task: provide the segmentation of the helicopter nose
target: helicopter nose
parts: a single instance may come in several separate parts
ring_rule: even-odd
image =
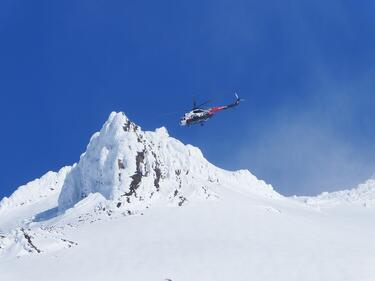
[[[185,126],[186,124],[186,120],[182,119],[180,121],[180,126]]]

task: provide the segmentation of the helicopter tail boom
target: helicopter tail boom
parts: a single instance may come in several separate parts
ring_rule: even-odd
[[[241,101],[245,101],[244,100],[240,98],[237,94],[236,92],[235,95],[236,99],[234,103],[228,105],[222,106],[211,108],[210,112],[213,114],[219,111],[235,107],[239,105]]]

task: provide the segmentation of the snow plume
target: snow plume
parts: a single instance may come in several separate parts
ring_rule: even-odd
[[[169,137],[167,130],[163,128],[158,129],[154,132],[145,132],[126,117],[124,113],[117,113],[113,112],[99,133],[93,135],[85,153],[81,157],[79,163],[73,167],[66,179],[58,201],[60,213],[67,210],[92,193],[99,193],[110,202],[112,207],[144,208],[156,201],[181,206],[190,201],[195,200],[213,199],[217,197],[213,187],[218,185],[237,186],[251,190],[262,195],[278,197],[277,193],[273,191],[272,187],[259,180],[248,171],[228,172],[215,167],[206,160],[199,149],[189,145],[185,145],[173,138]]]
[[[330,73],[324,73],[326,78],[316,78],[316,84],[300,94],[299,99],[303,99],[302,106],[297,106],[291,100],[284,101],[259,124],[249,123],[253,127],[249,129],[248,137],[249,141],[243,144],[238,157],[242,165],[248,167],[260,177],[265,178],[282,193],[288,195],[315,195],[325,191],[332,191],[355,186],[369,178],[375,170],[375,155],[373,147],[373,129],[371,113],[375,99],[373,94],[357,95],[358,91],[365,94],[371,89],[374,83],[372,78],[365,78],[343,81],[335,81],[328,79]]]
[[[254,144],[250,158],[254,166],[253,170],[259,175],[268,179],[273,185],[277,185],[286,195],[302,194],[307,195],[314,195],[324,191],[331,191],[348,187],[353,186],[366,179],[375,168],[370,162],[360,157],[357,149],[336,135],[324,125],[319,124],[298,115],[295,120],[288,118],[277,121],[268,130],[258,137],[258,142]],[[243,151],[247,151],[243,155],[249,154],[248,148],[244,148]]]

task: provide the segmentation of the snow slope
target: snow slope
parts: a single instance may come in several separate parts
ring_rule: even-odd
[[[259,180],[248,171],[229,172],[218,168],[209,163],[198,149],[180,142],[170,137],[165,129],[159,129],[154,132],[145,132],[122,113],[112,113],[100,132],[94,134],[85,152],[78,163],[57,173],[49,173],[40,180],[19,189],[8,199],[1,200],[0,205],[0,278],[5,281],[22,280],[38,281],[63,280],[171,280],[175,281],[208,280],[312,280],[356,280],[360,281],[375,280],[375,243],[371,237],[375,232],[374,216],[375,208],[368,204],[364,209],[363,200],[345,200],[345,204],[331,204],[325,209],[316,206],[323,206],[327,196],[337,202],[344,198],[366,198],[366,202],[373,199],[373,185],[369,183],[354,190],[311,198],[286,198],[274,191],[271,186]]]
[[[22,224],[29,219],[42,212],[57,206],[57,200],[65,180],[66,176],[70,171],[72,167],[64,167],[58,172],[49,172],[39,179],[37,179],[25,185],[18,188],[9,198],[5,197],[0,202],[0,233],[13,228]]]
[[[325,192],[315,197],[299,197],[298,199],[308,204],[315,206],[320,206],[329,207],[333,205],[348,204],[352,204],[361,205],[365,207],[370,206],[375,206],[375,179],[371,179],[355,188],[336,192]]]

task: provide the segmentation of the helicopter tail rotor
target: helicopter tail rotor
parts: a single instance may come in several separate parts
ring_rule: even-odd
[[[235,104],[239,104],[241,102],[246,100],[241,98],[240,98],[236,92],[234,94],[236,98]]]

